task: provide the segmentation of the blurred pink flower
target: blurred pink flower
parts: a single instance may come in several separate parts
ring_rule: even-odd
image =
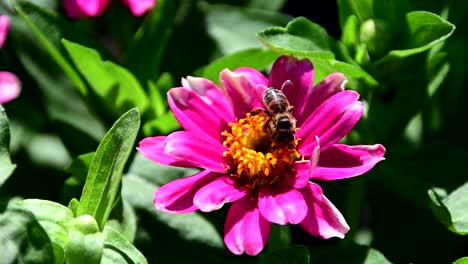
[[[0,104],[3,104],[10,101],[14,99],[20,94],[21,86],[20,80],[18,79],[16,75],[10,72],[4,71],[0,71]]]
[[[111,4],[111,0],[64,0],[63,3],[64,8],[68,16],[72,18],[89,18],[96,17],[102,14]],[[128,7],[133,16],[141,16],[149,10],[153,8],[155,4],[155,0],[122,0],[124,4]]]
[[[235,254],[257,255],[264,247],[268,239],[271,224],[298,224],[312,235],[324,238],[336,237],[343,238],[350,228],[341,213],[324,195],[320,186],[308,180],[335,180],[358,176],[370,170],[375,164],[384,159],[385,149],[381,144],[352,146],[336,143],[355,126],[362,114],[362,104],[358,101],[359,93],[343,88],[346,81],[344,75],[339,73],[331,74],[317,86],[313,86],[313,66],[310,61],[282,55],[274,64],[268,79],[255,69],[243,67],[232,72],[226,69],[220,73],[221,89],[207,79],[190,77],[182,81],[183,86],[171,89],[168,93],[169,104],[175,116],[185,131],[174,132],[169,135],[145,138],[139,144],[138,151],[148,158],[159,163],[176,166],[198,168],[203,170],[190,177],[175,180],[163,186],[155,192],[154,201],[156,209],[171,213],[188,213],[198,210],[209,212],[220,208],[226,203],[233,203],[227,214],[224,229],[224,241],[229,250]],[[292,142],[285,144],[275,141],[267,125],[270,117],[263,112],[256,114],[252,111],[258,107],[265,108],[257,93],[267,87],[281,89],[294,107],[293,113],[298,129]]]
[[[10,22],[8,16],[2,15],[0,15],[0,48],[2,48],[5,42],[7,37],[10,24]]]
[[[19,95],[21,88],[21,84],[19,80],[15,74],[5,71],[0,71],[0,105],[10,101],[14,99]],[[10,24],[9,17],[4,15],[0,15],[0,48],[2,48],[5,42],[8,35],[9,27]]]

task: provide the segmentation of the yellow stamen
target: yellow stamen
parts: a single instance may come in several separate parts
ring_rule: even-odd
[[[298,139],[286,144],[274,140],[267,124],[269,118],[265,113],[253,114],[247,113],[245,118],[240,119],[235,123],[230,123],[231,132],[225,131],[220,134],[226,138],[223,144],[229,149],[222,154],[231,158],[230,168],[226,168],[226,172],[239,177],[241,184],[251,188],[255,188],[274,183],[281,176],[292,170],[294,161],[301,159],[301,156],[296,148]]]

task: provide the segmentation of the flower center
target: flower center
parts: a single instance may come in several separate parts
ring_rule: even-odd
[[[296,148],[298,140],[296,139],[286,143],[279,141],[273,134],[268,124],[271,118],[261,111],[260,113],[256,114],[247,113],[245,118],[240,119],[235,123],[230,123],[231,132],[226,131],[222,132],[222,136],[227,137],[222,144],[229,149],[222,154],[231,158],[230,168],[226,168],[226,172],[239,179],[240,185],[256,188],[269,184],[273,184],[279,177],[292,170],[294,161],[299,160],[301,156]]]

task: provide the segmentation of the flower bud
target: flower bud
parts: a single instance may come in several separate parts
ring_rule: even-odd
[[[378,19],[369,19],[361,24],[360,33],[360,39],[362,43],[366,45],[368,51],[372,57],[381,57],[387,53],[390,45],[390,41],[392,37],[389,26],[385,21]]]

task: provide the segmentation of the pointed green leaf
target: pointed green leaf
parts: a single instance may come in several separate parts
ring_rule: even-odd
[[[101,141],[90,165],[85,185],[80,200],[80,204],[78,210],[78,216],[86,214],[92,215],[96,220],[102,230],[109,216],[118,194],[123,170],[126,162],[132,150],[140,125],[140,115],[138,109],[135,108],[130,110],[119,118]]]
[[[5,112],[4,108],[0,104],[0,188],[4,183],[15,169],[16,165],[11,162],[9,151],[10,141],[10,132],[8,123],[8,119]]]
[[[119,232],[111,226],[106,225],[103,232],[104,234],[104,250],[101,264],[102,263],[118,263],[139,264],[143,264],[148,263],[146,259],[142,253],[134,246]]]
[[[145,112],[149,105],[147,96],[135,77],[126,69],[112,62],[102,60],[98,52],[93,49],[63,39],[62,43],[79,71],[90,85],[93,91],[103,100],[107,103],[110,111],[117,115],[119,115],[131,107],[138,107],[141,112]]]
[[[468,216],[467,212],[468,204],[468,182],[467,182],[461,186],[451,193],[446,197],[442,197],[437,191],[433,189],[429,189],[428,193],[433,203],[431,206],[434,213],[441,222],[446,225],[448,229],[455,233],[459,234],[464,235],[468,234]]]
[[[273,63],[276,58],[278,58],[279,54],[270,50],[258,49],[248,49],[250,50],[245,50],[234,53],[218,59],[213,62],[209,65],[203,68],[202,76],[214,82],[215,83],[219,84],[219,75],[222,70],[226,68],[233,70],[240,67],[250,67],[259,70],[263,70]]]

